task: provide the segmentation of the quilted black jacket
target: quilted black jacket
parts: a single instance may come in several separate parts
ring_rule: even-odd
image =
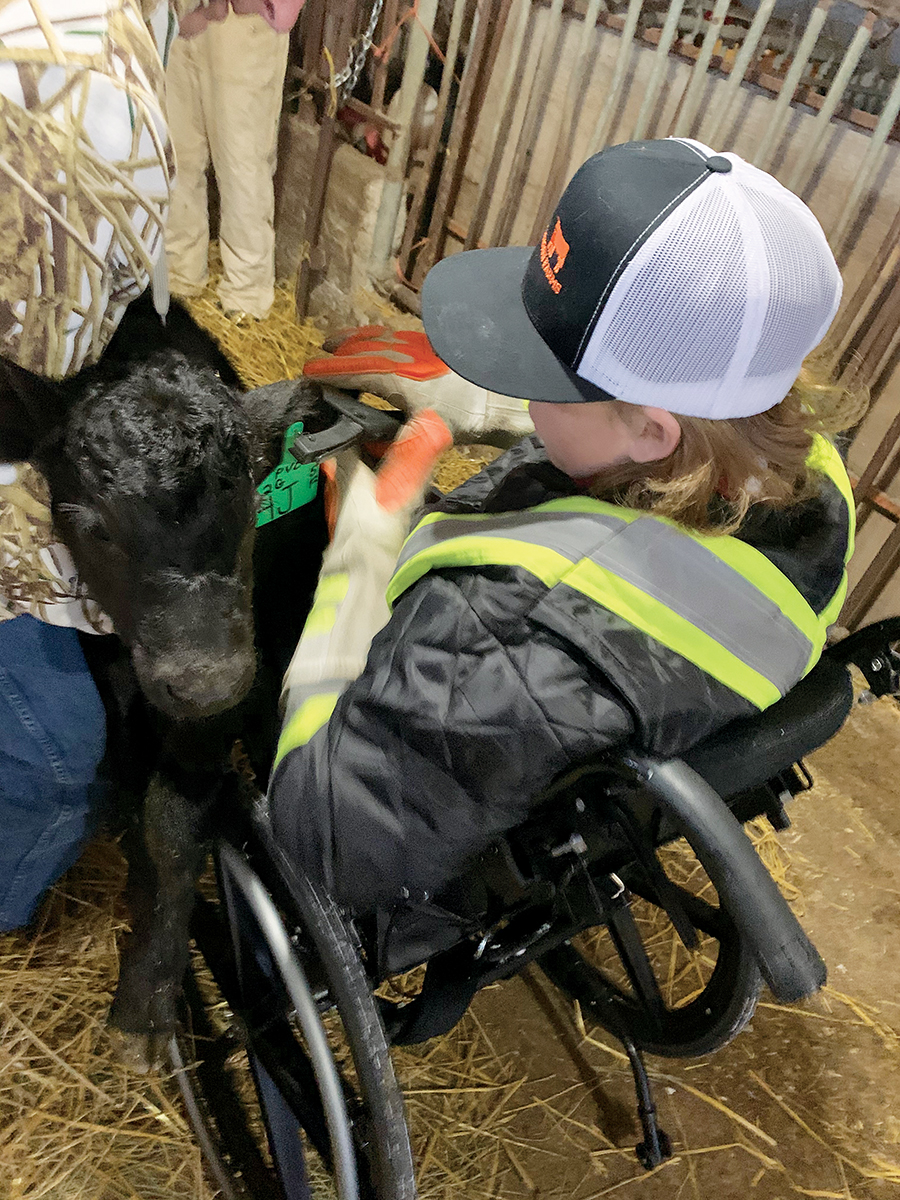
[[[413,895],[436,891],[500,833],[524,819],[534,798],[556,775],[589,755],[627,740],[658,755],[677,755],[730,720],[756,710],[749,701],[617,615],[584,598],[562,597],[520,567],[488,567],[432,571],[399,597],[391,620],[374,641],[364,673],[344,691],[329,722],[305,745],[287,754],[275,774],[269,800],[275,835],[294,860],[341,900],[361,912],[391,901],[405,888]],[[849,535],[847,506],[832,483],[823,479],[822,496],[786,512],[753,514],[738,535],[772,560],[819,613],[840,584]],[[549,463],[537,437],[524,440],[437,505],[448,512],[509,512],[577,493],[572,481]]]

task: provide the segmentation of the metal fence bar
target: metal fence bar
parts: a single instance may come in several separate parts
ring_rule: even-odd
[[[629,6],[622,33],[615,65],[608,91],[590,142],[589,155],[597,153],[606,145],[623,81],[633,54],[634,38],[642,6],[642,0],[629,0]]]
[[[547,175],[547,179],[531,232],[530,243],[537,243],[561,192],[569,169],[577,124],[576,109],[578,99],[585,90],[593,63],[590,51],[596,36],[596,23],[604,0],[589,0],[583,20],[575,67],[571,73],[560,122],[560,128],[555,151]]]
[[[860,315],[865,319],[868,314],[865,307],[878,282],[891,260],[900,256],[900,211],[898,211],[889,230],[852,297],[844,303],[842,310],[829,332],[829,343],[835,356],[840,356],[839,373],[847,366],[843,356],[844,344]]]
[[[814,168],[816,158],[829,131],[831,119],[840,102],[862,54],[868,44],[875,21],[875,15],[868,12],[862,24],[858,28],[838,71],[828,90],[823,104],[814,121],[813,126],[804,142],[804,149],[792,172],[784,182],[788,188],[798,194],[802,193]]]
[[[490,4],[486,3],[479,14],[473,42],[460,88],[457,111],[444,161],[426,242],[417,256],[412,278],[414,286],[418,287],[433,263],[442,256],[447,232],[447,220],[458,195],[466,160],[463,151],[470,145],[475,126],[482,109],[489,79],[508,17],[511,0],[493,0]]]
[[[406,222],[399,257],[401,263],[407,263],[419,225],[425,199],[431,185],[431,179],[442,140],[444,120],[447,109],[461,37],[463,21],[468,0],[455,0],[452,15],[433,128],[419,180]]]
[[[547,104],[551,74],[558,59],[561,39],[563,0],[552,0],[539,61],[516,146],[509,177],[492,239],[497,245],[505,245],[509,240],[531,163],[531,155],[538,136]]]
[[[412,26],[408,51],[399,93],[397,118],[399,129],[389,153],[380,203],[373,232],[370,271],[374,278],[384,278],[389,273],[394,234],[405,190],[405,179],[410,151],[412,119],[416,106],[427,60],[429,44],[437,8],[437,0],[419,0],[416,22]]]
[[[313,286],[313,269],[320,236],[328,183],[336,145],[336,124],[335,113],[326,107],[321,123],[304,228],[304,235],[294,294],[296,315],[302,320],[307,315],[310,294]],[[355,0],[329,21],[328,10],[323,13],[322,29],[333,31],[332,61],[342,66],[349,53],[354,31],[358,26],[360,9],[366,5],[366,0]],[[324,47],[325,35],[319,45]]]
[[[731,0],[717,0],[697,59],[691,71],[688,84],[683,94],[670,130],[670,136],[689,136],[705,88],[707,70],[730,8]]]
[[[864,159],[841,215],[831,235],[832,245],[843,249],[843,242],[849,238],[851,223],[856,214],[860,199],[870,184],[879,167],[885,152],[885,144],[900,111],[900,74],[898,74],[883,110],[877,123]]]
[[[678,30],[678,23],[684,4],[684,0],[671,0],[654,58],[653,67],[633,129],[630,135],[630,140],[641,140],[647,136],[650,120],[664,82],[669,60],[669,53]]]
[[[826,18],[834,0],[820,0],[812,13],[776,100],[766,129],[753,157],[753,164],[762,169],[766,169],[772,150],[778,145],[789,120],[792,100]]]
[[[490,139],[491,150],[487,167],[482,177],[473,213],[469,223],[464,248],[468,250],[476,247],[483,231],[500,167],[506,148],[506,141],[511,128],[518,97],[513,88],[517,82],[521,83],[522,64],[526,60],[530,41],[530,31],[533,27],[533,11],[530,0],[518,0],[518,21],[515,27],[510,48],[510,58],[497,107],[497,113]]]
[[[704,132],[703,140],[713,149],[718,149],[719,138],[727,128],[746,72],[755,53],[775,4],[775,0],[762,0],[732,67],[718,111],[709,127]]]
[[[375,68],[371,104],[372,108],[379,111],[383,108],[390,60],[393,52],[393,47],[380,56]],[[379,34],[382,45],[393,32],[397,21],[397,14],[398,0],[385,0],[380,22]]]

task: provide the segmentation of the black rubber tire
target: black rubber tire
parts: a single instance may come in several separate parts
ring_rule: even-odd
[[[195,982],[189,975],[185,989],[185,1017],[177,1039],[181,1059],[189,1064],[200,1060],[205,1066],[179,1071],[179,1081],[198,1137],[217,1180],[228,1177],[232,1200],[282,1200],[283,1192],[263,1150],[265,1142],[258,1124],[240,1116],[240,1102],[224,1071],[209,1068],[207,1060],[227,1058],[228,1049],[244,1048],[258,1056],[309,1135],[310,1130],[293,1098],[310,1093],[310,1072],[303,1066],[301,1049],[293,1050],[288,1041],[290,1025],[277,1015],[258,1028],[243,1009],[233,952],[220,905],[200,902],[194,937],[235,1019],[226,1031],[214,1031]],[[317,991],[328,989],[318,1008],[338,1013],[356,1077],[351,1084],[343,1073],[344,1095],[350,1114],[359,1173],[359,1194],[367,1200],[414,1200],[416,1193],[413,1163],[401,1094],[391,1064],[386,1036],[354,937],[335,905],[302,880],[292,877],[287,895],[282,874],[278,877],[279,905],[297,942],[303,945],[307,977],[312,962]],[[318,1147],[323,1164],[329,1167],[327,1139],[322,1135]],[[261,871],[270,867],[258,853]]]
[[[763,983],[754,959],[727,913],[678,887],[685,912],[697,929],[716,938],[719,946],[716,964],[702,992],[682,1007],[667,1008],[659,1021],[634,995],[626,992],[586,959],[569,941],[542,955],[537,962],[549,979],[573,1000],[577,1000],[585,1017],[591,1017],[615,1036],[627,1035],[640,1050],[663,1057],[684,1058],[707,1055],[731,1041],[752,1017]]]

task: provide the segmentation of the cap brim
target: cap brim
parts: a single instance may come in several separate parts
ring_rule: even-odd
[[[613,400],[612,396],[578,376],[554,355],[532,325],[522,299],[522,280],[533,250],[528,246],[465,251],[440,261],[427,275],[422,289],[422,319],[430,342],[437,356],[460,376],[491,391],[528,400],[565,403]]]

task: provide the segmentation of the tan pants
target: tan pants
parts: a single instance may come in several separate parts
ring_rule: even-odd
[[[168,129],[176,152],[177,174],[165,237],[172,293],[195,295],[207,282],[209,233],[206,170],[211,160],[221,200],[220,240],[224,276],[217,292],[223,308],[265,317],[274,297],[274,204],[273,177],[289,35],[276,33],[261,16],[231,14],[222,22],[213,24],[192,39],[177,38],[171,47],[167,72]]]

